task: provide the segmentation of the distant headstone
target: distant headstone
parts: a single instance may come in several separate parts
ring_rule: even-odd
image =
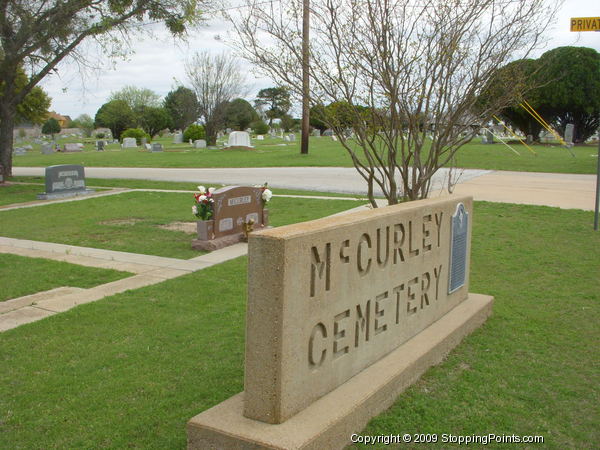
[[[206,140],[202,139],[200,139],[195,141],[194,142],[194,147],[198,149],[199,148],[206,148],[207,146]]]
[[[574,129],[574,124],[567,124],[565,128],[565,141],[567,144],[571,144],[573,143]]]
[[[147,143],[147,139],[146,137],[142,137],[141,140],[141,144],[144,148]]]
[[[74,143],[65,143],[63,149],[64,152],[81,152],[82,150],[79,145],[80,144]]]
[[[91,189],[86,189],[85,180],[84,167],[80,165],[54,165],[46,168],[45,173],[45,184],[46,192],[37,195],[37,198],[42,200],[69,197],[81,195],[86,195],[95,191]]]
[[[224,134],[223,136],[223,132],[219,131],[218,133],[217,131],[217,139],[219,139],[223,138]]]
[[[229,135],[228,146],[233,147],[251,147],[250,134],[244,131],[232,131]]]
[[[295,134],[290,134],[288,135],[289,137],[289,141],[294,142],[295,142],[296,138]]]
[[[233,130],[230,128],[226,128],[226,134],[230,134]]]
[[[162,144],[158,143],[153,143],[151,149],[152,152],[162,152],[163,150]]]
[[[312,135],[316,137],[320,137],[321,135],[321,131],[318,129],[314,129]]]
[[[332,140],[337,142],[338,140],[338,139],[336,135],[333,135],[331,136]]]
[[[32,145],[28,144],[29,145],[26,145],[22,148],[25,148],[27,150],[33,150],[33,149]]]
[[[147,143],[145,143],[144,146],[145,149],[149,151],[151,151],[152,147],[151,144]]]
[[[494,137],[492,132],[490,131],[492,130],[486,130],[486,143],[489,144],[493,144],[494,142]]]
[[[333,136],[334,134],[333,130],[331,129],[325,129],[327,130],[323,131],[322,135],[325,136]]]
[[[183,143],[183,133],[176,133],[173,137],[173,143],[175,144],[179,144]]]
[[[287,142],[291,141],[290,140],[290,136],[286,135],[285,137],[284,135],[284,140]]]
[[[135,148],[137,147],[136,138],[130,137],[125,137],[127,138],[123,138],[123,148]]]
[[[106,142],[103,140],[99,140],[97,141],[96,142],[96,147],[97,151],[104,151]]]
[[[25,155],[26,153],[26,152],[25,148],[21,147],[15,147],[13,150],[13,154],[19,156]]]
[[[54,153],[54,149],[52,144],[50,143],[45,143],[41,145],[41,153],[44,154],[52,154]]]
[[[258,140],[264,140],[264,135],[257,135],[256,138]]]

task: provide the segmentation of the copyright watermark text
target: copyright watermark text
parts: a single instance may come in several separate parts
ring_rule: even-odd
[[[388,445],[406,443],[452,443],[461,445],[478,444],[486,445],[492,443],[544,443],[544,437],[539,435],[530,435],[498,434],[490,433],[482,435],[457,435],[449,433],[444,433],[440,434],[434,433],[413,433],[377,435],[360,435],[355,433],[351,435],[351,443],[361,443],[369,445],[380,444]]]

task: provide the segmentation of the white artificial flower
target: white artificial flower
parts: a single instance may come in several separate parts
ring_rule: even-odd
[[[203,186],[197,186],[197,187],[201,194],[207,193],[206,192],[206,188]]]
[[[267,189],[265,189],[262,194],[262,199],[266,202],[267,202],[271,199],[272,195],[273,195],[271,190]]]
[[[214,203],[214,199],[211,197],[210,199],[209,197],[209,202],[212,203]]]
[[[195,206],[192,206],[192,213],[195,215],[197,215],[198,211],[197,206],[193,205]]]
[[[214,187],[210,187],[208,190],[208,193],[212,195],[215,190],[215,188]]]
[[[207,196],[206,198],[206,195],[200,195],[199,200],[201,202],[205,200],[206,200]]]

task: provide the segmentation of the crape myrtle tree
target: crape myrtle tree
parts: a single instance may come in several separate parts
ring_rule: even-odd
[[[94,40],[103,46],[103,54],[114,55],[120,53],[126,46],[129,36],[147,22],[163,21],[173,34],[183,36],[187,28],[199,24],[202,1],[186,0],[4,0],[0,4],[0,158],[5,178],[12,174],[12,139],[17,107],[42,79],[57,69],[58,64],[67,57],[85,65],[90,63],[86,58],[81,46],[84,41]],[[22,87],[17,87],[17,79],[20,67],[26,71],[28,82]]]
[[[516,58],[524,58],[539,45],[541,35],[556,14],[557,5],[539,0],[316,0],[311,3],[310,75],[311,79],[310,101],[313,105],[345,102],[344,114],[352,118],[353,137],[349,137],[335,117],[328,115],[323,120],[335,131],[358,171],[367,183],[370,202],[375,207],[376,188],[381,189],[389,204],[426,197],[430,189],[432,177],[439,168],[452,162],[457,150],[474,136],[478,125],[486,122],[516,95],[519,83],[512,85],[482,108],[477,99],[497,68]],[[302,77],[302,1],[267,2],[244,0],[244,7],[227,13],[236,30],[232,42],[242,54],[280,85],[301,97]]]
[[[228,102],[235,97],[244,95],[245,83],[245,77],[241,72],[236,59],[231,55],[224,53],[217,55],[211,55],[208,51],[195,53],[191,60],[186,63],[185,68],[190,84],[196,95],[198,103],[198,113],[204,124],[207,143],[209,145],[216,145],[217,133],[224,123],[225,112]]]

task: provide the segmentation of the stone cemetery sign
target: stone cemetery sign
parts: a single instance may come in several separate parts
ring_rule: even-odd
[[[248,261],[248,294],[246,328],[245,391],[193,418],[188,424],[188,448],[342,448],[349,443],[350,435],[360,431],[373,416],[392,404],[399,393],[412,383],[430,366],[439,362],[466,335],[483,323],[491,312],[493,297],[468,293],[472,218],[472,197],[447,197],[419,201],[331,217],[252,233],[249,238]]]
[[[86,189],[85,180],[84,167],[80,165],[56,165],[45,168],[45,193],[36,195],[38,199],[50,199],[68,197],[80,195],[86,195],[95,191],[91,189]]]
[[[246,187],[230,186],[215,190],[212,195],[214,200],[212,220],[199,222],[199,239],[192,241],[192,247],[201,250],[212,250],[239,242],[245,237],[244,225],[252,222],[255,231],[268,225],[268,210],[264,209],[262,197],[263,190],[259,187]],[[205,233],[200,231],[201,222],[210,222],[207,224],[209,231]]]

